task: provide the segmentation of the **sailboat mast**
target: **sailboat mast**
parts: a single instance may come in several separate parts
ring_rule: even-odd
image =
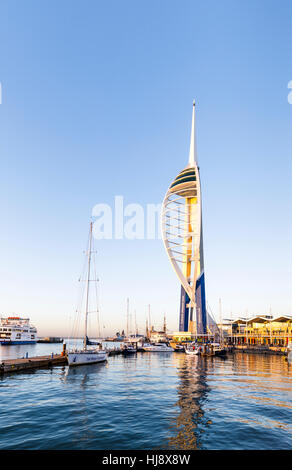
[[[128,339],[129,336],[129,298],[127,298],[127,329],[126,333]]]
[[[151,333],[152,328],[151,327],[151,323],[150,308],[150,303],[148,306],[148,310],[149,324],[149,332]]]
[[[223,339],[222,330],[222,305],[221,298],[219,298],[219,316],[220,328],[219,332],[220,330],[220,344],[221,344]]]
[[[88,257],[88,266],[87,279],[86,296],[86,300],[85,319],[85,324],[84,343],[84,349],[87,349],[87,327],[89,299],[89,287],[90,277],[91,257],[92,237],[92,223],[91,221],[90,226],[89,242]]]

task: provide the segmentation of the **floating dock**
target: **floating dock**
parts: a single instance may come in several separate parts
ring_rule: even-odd
[[[59,354],[55,354],[53,355],[32,357],[17,359],[4,360],[0,362],[0,374],[8,373],[27,370],[42,368],[46,368],[56,366],[67,365],[67,356]]]
[[[234,351],[245,353],[259,354],[274,355],[287,355],[288,351],[286,347],[280,347],[266,346],[254,345],[256,346],[250,345],[235,345],[234,347]]]

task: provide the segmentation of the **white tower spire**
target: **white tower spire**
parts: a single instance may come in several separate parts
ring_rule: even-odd
[[[164,199],[161,217],[162,235],[164,244],[171,263],[180,281],[182,287],[181,294],[180,321],[180,331],[190,331],[195,334],[206,334],[207,328],[205,293],[205,281],[203,261],[202,218],[200,178],[197,160],[195,125],[195,102],[193,102],[192,123],[189,159],[187,166],[178,174],[171,184]]]
[[[197,163],[197,155],[196,144],[195,125],[195,101],[194,99],[193,104],[192,121],[191,136],[190,147],[189,156],[189,160],[188,167],[194,167]]]

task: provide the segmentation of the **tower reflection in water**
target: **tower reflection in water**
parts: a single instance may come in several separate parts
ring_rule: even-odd
[[[178,370],[178,376],[180,381],[178,387],[178,400],[176,404],[180,410],[176,418],[171,422],[170,427],[172,435],[168,441],[168,447],[172,449],[200,449],[200,436],[206,426],[210,424],[204,417],[203,405],[207,399],[210,389],[207,384],[206,378],[207,374],[206,359],[198,356],[189,357],[183,354],[179,356],[176,354],[176,363]]]

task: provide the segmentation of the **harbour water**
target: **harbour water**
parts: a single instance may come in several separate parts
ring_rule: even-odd
[[[140,353],[130,357],[118,356],[109,357],[108,363],[73,368],[59,367],[14,374],[0,377],[0,449],[230,449],[292,449],[292,368],[283,357],[236,353],[225,358],[204,358],[177,353]],[[0,347],[0,358],[23,357],[27,351],[30,356],[41,355],[62,351],[62,344],[37,344],[29,346]]]

